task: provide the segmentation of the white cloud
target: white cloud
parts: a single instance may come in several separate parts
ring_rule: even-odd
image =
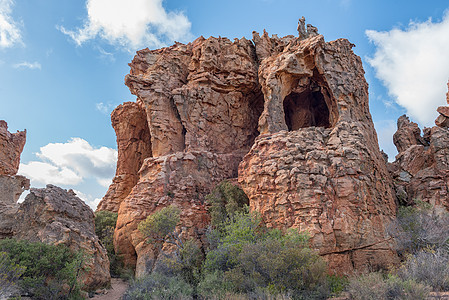
[[[109,103],[106,104],[102,102],[100,102],[95,104],[97,110],[102,113],[107,115],[110,114],[116,105]]]
[[[191,24],[187,17],[181,12],[167,12],[162,4],[163,0],[134,0],[130,1],[122,0],[87,0],[86,5],[88,17],[84,21],[83,27],[75,30],[69,30],[62,26],[57,27],[60,31],[69,36],[75,41],[77,45],[81,45],[87,41],[99,37],[106,40],[111,44],[123,46],[129,50],[144,46],[153,47],[159,47],[177,40],[183,41],[191,38],[190,28]]]
[[[101,200],[101,198],[94,198],[93,196],[89,195],[77,190],[73,190],[77,196],[79,198],[85,202],[86,204],[90,206],[93,211],[95,211],[98,205]]]
[[[35,155],[42,161],[33,161],[24,164],[20,164],[19,173],[28,177],[34,182],[45,184],[77,185],[89,178],[97,181],[99,185],[107,187],[106,184],[110,182],[115,173],[115,169],[117,158],[117,150],[105,147],[94,148],[86,141],[80,138],[73,138],[66,143],[52,143],[40,148],[40,152]]]
[[[40,63],[38,62],[32,62],[34,63],[26,62],[22,62],[14,65],[12,66],[17,69],[20,68],[37,69],[41,69],[42,67]]]
[[[21,43],[21,33],[17,22],[14,21],[11,16],[12,8],[14,4],[13,0],[0,0],[0,48],[7,48],[13,46],[14,44]]]
[[[402,30],[397,28],[387,32],[379,32],[372,30],[365,31],[368,37],[377,47],[374,56],[368,59],[369,64],[376,70],[376,75],[386,86],[390,94],[398,104],[406,109],[408,114],[423,125],[427,126],[432,125],[437,114],[436,107],[447,104],[445,95],[449,76],[449,10],[438,24],[431,20],[421,23],[410,22],[408,29]]]

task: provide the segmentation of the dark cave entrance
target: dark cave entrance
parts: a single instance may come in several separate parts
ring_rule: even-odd
[[[294,90],[284,98],[283,104],[285,116],[285,121],[289,131],[294,131],[301,128],[312,127],[322,127],[329,128],[333,126],[336,120],[336,102],[329,92],[326,86],[311,79],[308,85],[304,87],[300,87]]]

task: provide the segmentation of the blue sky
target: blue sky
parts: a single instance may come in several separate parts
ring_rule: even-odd
[[[33,187],[41,187],[49,183],[76,190],[83,199],[93,207],[104,194],[115,172],[116,142],[109,115],[113,108],[122,102],[136,100],[124,84],[124,77],[129,71],[128,65],[136,50],[147,47],[151,49],[169,45],[175,41],[188,42],[199,36],[252,37],[252,30],[281,35],[296,34],[297,19],[304,15],[307,22],[315,25],[328,41],[343,37],[357,45],[354,50],[363,60],[367,80],[370,85],[370,107],[382,148],[392,157],[396,154],[392,139],[398,117],[405,113],[422,126],[432,126],[436,107],[445,104],[446,83],[449,77],[449,5],[447,1],[325,0],[308,1],[272,0],[224,1],[198,0],[82,0],[0,0],[0,118],[7,121],[11,132],[27,128],[27,143],[23,152],[20,172],[31,178]]]

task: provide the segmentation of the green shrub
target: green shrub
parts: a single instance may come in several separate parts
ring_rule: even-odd
[[[164,275],[156,272],[143,277],[134,281],[124,295],[122,300],[136,300],[159,299],[192,299],[193,289],[191,285],[184,281],[181,277]]]
[[[150,243],[156,243],[161,245],[166,242],[172,243],[179,247],[180,240],[175,231],[176,225],[179,223],[181,210],[174,206],[168,206],[150,215],[143,221],[139,223],[138,228],[141,233],[147,238]]]
[[[249,206],[249,200],[245,193],[237,186],[225,180],[215,187],[213,191],[206,197],[209,208],[208,209],[211,216],[211,225],[214,227],[218,227],[229,219],[233,219],[234,215],[245,210],[245,206]]]
[[[12,239],[0,240],[0,251],[7,252],[9,260],[15,264],[25,268],[23,273],[19,281],[19,285],[23,292],[28,293],[34,299],[62,299],[75,298],[79,297],[80,288],[77,280],[80,271],[83,267],[85,256],[81,253],[74,253],[66,247],[62,245],[55,246],[37,242],[20,241]]]
[[[397,272],[399,277],[405,280],[411,280],[430,286],[435,291],[449,291],[449,257],[447,253],[441,250],[424,250],[414,255],[410,255],[404,263],[400,267]]]
[[[11,260],[6,252],[0,252],[0,299],[10,296],[17,288],[17,286],[19,279],[25,271],[26,268],[15,263]]]
[[[381,273],[375,272],[357,277],[351,278],[348,285],[348,291],[350,294],[352,299],[359,300],[377,300],[392,299],[415,300],[426,299],[430,291],[429,287],[410,279],[404,280],[396,276],[390,275],[385,277]]]
[[[418,202],[417,206],[413,207],[399,207],[396,221],[389,226],[388,232],[396,241],[398,253],[402,255],[413,254],[425,249],[431,248],[435,249],[442,248],[448,249],[449,229],[449,213],[440,211],[423,202]]]
[[[95,232],[98,237],[100,241],[107,251],[108,256],[110,264],[110,272],[112,277],[128,278],[128,270],[125,269],[123,262],[121,258],[115,251],[113,241],[114,230],[115,230],[118,214],[114,212],[106,211],[99,211],[95,213]]]

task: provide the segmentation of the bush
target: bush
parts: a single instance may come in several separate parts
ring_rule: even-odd
[[[389,226],[388,233],[396,240],[398,253],[405,256],[407,253],[414,254],[424,249],[432,248],[436,249],[441,248],[447,248],[447,244],[449,237],[449,214],[446,212],[441,212],[424,202],[418,202],[416,207],[399,207],[396,221]]]
[[[405,280],[413,280],[429,286],[435,291],[449,291],[449,255],[441,250],[425,250],[427,251],[422,251],[414,255],[410,255],[397,271],[399,277]]]
[[[124,295],[122,300],[136,300],[159,299],[192,299],[193,289],[191,285],[184,281],[181,277],[164,275],[156,272],[134,281]]]
[[[66,299],[79,297],[80,288],[77,281],[79,273],[83,266],[85,259],[83,253],[73,253],[66,247],[62,245],[55,246],[37,242],[20,241],[12,239],[0,240],[0,251],[7,253],[10,261],[15,264],[23,267],[24,271],[19,281],[19,285],[23,292],[27,293],[34,299]]]
[[[119,255],[115,251],[113,241],[114,230],[115,230],[118,214],[114,212],[106,211],[99,211],[95,213],[95,232],[98,237],[100,241],[107,251],[108,256],[110,264],[110,272],[112,277],[120,277],[124,278],[128,276],[127,272],[124,268],[123,262]]]
[[[361,277],[354,277],[350,280],[347,288],[350,295],[351,295],[351,299],[360,300],[374,300],[393,299],[414,300],[425,299],[430,292],[430,288],[411,279],[404,280],[396,276],[389,275],[391,276],[384,277],[381,273],[376,272],[360,276]]]
[[[228,221],[223,227],[219,245],[214,249],[210,249],[206,256],[203,269],[204,278],[199,287],[200,292],[210,295],[214,293],[224,294],[228,293],[245,294],[268,294],[272,295],[289,294],[299,299],[315,299],[324,298],[330,294],[330,288],[326,287],[326,264],[320,256],[308,247],[308,236],[291,230],[284,234],[277,230],[268,230],[261,222],[260,218],[255,214],[237,213],[232,220]]]
[[[244,212],[245,206],[249,206],[249,200],[245,193],[237,186],[225,180],[215,187],[213,191],[206,197],[209,208],[209,212],[211,216],[211,225],[214,227],[218,227],[229,219],[233,219],[234,215],[240,212]]]
[[[17,288],[18,281],[24,272],[26,268],[22,266],[18,265],[11,260],[6,252],[0,252],[0,299],[10,296]]]

